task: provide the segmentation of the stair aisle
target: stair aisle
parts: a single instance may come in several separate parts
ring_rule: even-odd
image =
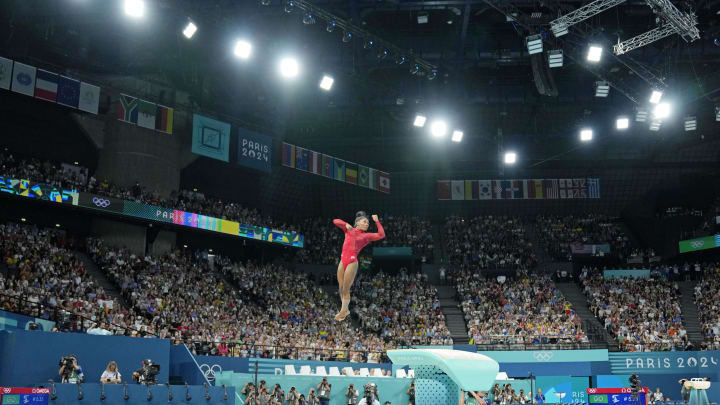
[[[574,310],[583,322],[583,326],[590,339],[591,343],[606,343],[612,349],[617,347],[617,342],[612,335],[610,335],[600,322],[589,309],[587,304],[587,300],[577,283],[556,283],[557,287],[570,302]]]
[[[109,280],[106,275],[97,265],[88,254],[78,251],[74,251],[75,256],[79,258],[88,274],[102,287],[106,294],[119,301],[126,307],[130,307],[129,303],[123,297],[117,285]]]
[[[694,294],[695,281],[685,281],[677,283],[679,284],[681,294],[680,303],[683,322],[689,338],[697,350],[700,346],[703,340],[701,325],[698,318],[697,307],[695,303]]]
[[[446,319],[446,324],[451,334],[454,344],[468,344],[469,342],[467,327],[462,310],[459,308],[460,304],[456,298],[456,291],[454,287],[448,286],[435,286],[438,292],[438,296],[440,303],[440,307]]]

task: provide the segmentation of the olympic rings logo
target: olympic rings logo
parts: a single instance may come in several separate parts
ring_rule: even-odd
[[[548,351],[543,351],[539,352],[534,352],[533,355],[536,361],[541,361],[546,362],[551,360],[553,356],[553,353]]]
[[[695,248],[696,249],[701,247],[704,246],[704,241],[694,241],[690,243],[691,247]]]
[[[11,392],[11,389],[9,388],[3,388],[3,393],[6,394],[7,394]]]
[[[93,204],[99,207],[105,208],[111,205],[111,202],[107,199],[105,199],[97,197],[93,197],[92,200]]]
[[[215,380],[216,376],[217,373],[221,373],[222,369],[220,365],[216,364],[210,366],[207,364],[202,364],[201,366],[200,364],[200,369],[203,374],[207,380],[211,382]]]

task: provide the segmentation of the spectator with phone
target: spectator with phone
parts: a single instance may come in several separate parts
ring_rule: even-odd
[[[100,379],[101,383],[110,384],[121,384],[121,375],[118,369],[117,363],[114,361],[110,361],[102,374]]]

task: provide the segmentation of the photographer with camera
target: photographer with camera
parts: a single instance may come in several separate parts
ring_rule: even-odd
[[[282,405],[282,404],[284,397],[284,393],[282,389],[281,388],[280,384],[275,384],[272,391],[271,395],[272,399],[272,403],[278,405]]]
[[[349,405],[358,405],[359,391],[354,388],[354,384],[350,384],[346,393],[347,401],[346,403]]]
[[[323,377],[322,382],[316,387],[317,391],[317,396],[320,402],[320,405],[329,405],[331,386],[328,382],[327,377]]]
[[[291,387],[290,391],[288,392],[286,400],[288,405],[297,405],[299,401],[299,397],[300,397],[295,387]]]
[[[150,385],[157,384],[156,377],[160,371],[160,366],[153,363],[152,359],[147,359],[142,361],[142,368],[137,370],[133,373],[132,378],[136,383]]]
[[[415,388],[414,381],[413,381],[407,391],[407,393],[409,397],[409,401],[408,405],[415,405]]]
[[[61,382],[66,383],[75,384],[84,382],[84,375],[82,369],[79,365],[77,361],[77,357],[75,354],[71,354],[71,355],[61,358],[59,362],[60,368],[58,373],[61,377]]]
[[[314,389],[311,388],[309,392],[307,401],[308,405],[320,405],[320,400],[316,394]]]
[[[364,396],[357,405],[381,405],[377,397],[377,386],[373,383],[368,383],[364,385]]]
[[[105,371],[102,374],[100,380],[101,383],[110,384],[121,384],[121,375],[118,370],[117,363],[113,361],[110,361],[107,366]]]

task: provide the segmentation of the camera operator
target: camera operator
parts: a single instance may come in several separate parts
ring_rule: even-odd
[[[347,400],[347,404],[350,405],[358,405],[359,391],[355,389],[353,384],[350,384],[346,393]]]
[[[318,395],[317,396],[320,401],[320,405],[329,405],[331,386],[328,382],[327,377],[324,377],[321,383],[316,387]]]
[[[72,355],[61,358],[59,364],[61,367],[58,373],[61,377],[61,382],[66,383],[75,384],[84,382],[84,375],[82,369],[79,365],[77,361],[77,356],[74,354],[70,354]]]
[[[105,371],[102,374],[100,380],[101,383],[110,384],[121,384],[121,375],[117,367],[117,363],[113,361],[108,363]]]
[[[407,391],[407,395],[409,396],[409,401],[408,405],[415,405],[415,388],[414,381],[413,381]]]
[[[137,370],[133,373],[132,378],[136,383],[149,385],[153,384],[157,384],[156,379],[156,375],[159,374],[159,365],[155,365],[151,359],[147,359],[142,361],[142,368]]]
[[[281,388],[280,384],[275,384],[275,385],[272,391],[271,395],[273,403],[276,404],[282,405],[282,404],[284,397],[284,393],[282,389]]]
[[[364,385],[364,396],[357,405],[381,405],[377,397],[377,391],[375,383],[369,383]]]
[[[291,387],[290,391],[288,392],[286,400],[288,405],[297,405],[299,400],[299,395],[297,392],[295,387]]]
[[[309,392],[307,401],[308,405],[320,405],[320,400],[316,394],[314,389],[311,388]]]

